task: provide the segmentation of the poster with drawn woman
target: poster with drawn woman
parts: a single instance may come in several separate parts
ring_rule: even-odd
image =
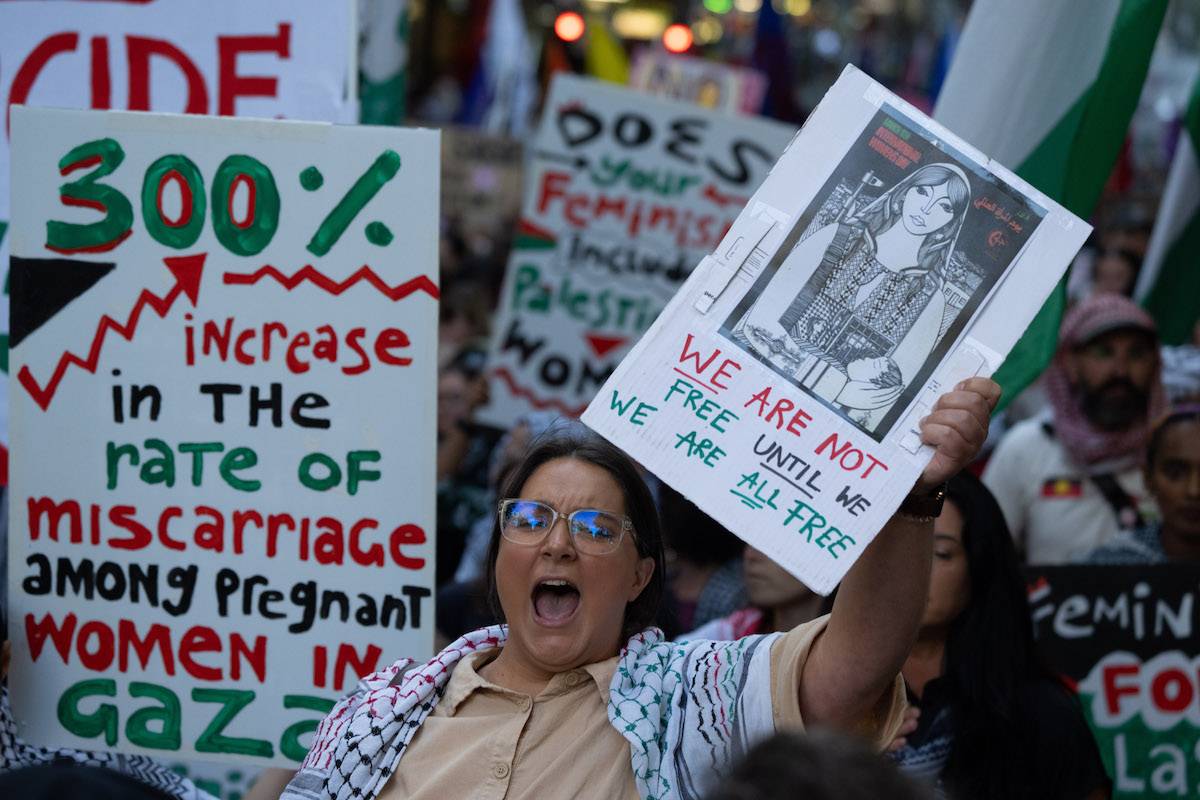
[[[880,442],[886,436],[1043,219],[1045,210],[892,106],[884,104],[855,141],[752,286],[725,321],[719,332],[784,378]]]
[[[1089,226],[1015,174],[853,67],[847,67],[748,201],[730,229],[702,261],[589,405],[581,419],[725,526],[821,594],[830,592],[909,492],[932,454],[920,437],[919,423],[942,395],[967,377],[992,375],[1008,354],[1090,232]]]

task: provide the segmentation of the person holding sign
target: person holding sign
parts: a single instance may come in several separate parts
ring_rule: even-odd
[[[904,713],[903,687],[897,676],[914,639],[928,587],[933,519],[940,505],[940,485],[972,459],[983,442],[1000,387],[988,379],[971,378],[941,397],[922,425],[922,439],[936,449],[916,488],[845,577],[831,614],[781,634],[746,637],[737,642],[665,642],[651,624],[663,589],[663,544],[651,495],[631,459],[599,437],[559,433],[538,440],[505,484],[488,558],[494,597],[507,623],[469,633],[415,670],[407,658],[366,679],[322,721],[303,765],[282,796],[288,800],[474,797],[553,797],[697,798],[751,745],[779,730],[824,725],[858,732],[882,747],[896,735]]]
[[[937,342],[947,305],[943,289],[946,271],[971,198],[969,182],[958,166],[939,162],[916,169],[862,209],[821,228],[795,247],[749,312],[743,331],[751,347],[815,394],[848,410],[855,422],[872,429],[919,370]]]

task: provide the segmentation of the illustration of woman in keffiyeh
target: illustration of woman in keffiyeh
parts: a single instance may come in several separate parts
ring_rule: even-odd
[[[810,392],[844,408],[855,422],[870,430],[876,426],[919,370],[937,342],[946,307],[945,274],[971,198],[968,177],[953,164],[939,163],[920,167],[862,209],[819,229],[793,249],[745,318],[740,332],[761,357],[791,375]]]

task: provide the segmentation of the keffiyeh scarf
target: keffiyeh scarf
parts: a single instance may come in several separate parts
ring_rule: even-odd
[[[180,800],[217,800],[193,783],[152,758],[144,756],[100,751],[90,751],[71,748],[33,746],[18,737],[16,723],[9,703],[7,687],[0,686],[0,771],[65,762],[108,769],[133,778]]]
[[[701,797],[712,781],[758,740],[774,732],[770,685],[770,647],[779,634],[747,637],[737,642],[702,641],[666,642],[660,630],[649,629],[631,638],[621,653],[610,689],[607,718],[630,744],[633,775],[640,795],[649,800],[691,800]],[[456,664],[469,653],[503,647],[507,634],[507,626],[495,626],[468,633],[423,665],[412,669],[413,661],[406,658],[360,681],[357,690],[339,702],[318,728],[310,752],[280,800],[375,800],[395,771],[408,744],[442,696]]]

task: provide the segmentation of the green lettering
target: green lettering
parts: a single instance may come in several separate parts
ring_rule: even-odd
[[[116,681],[111,679],[93,679],[79,682],[70,687],[61,695],[57,708],[57,716],[60,723],[68,732],[83,738],[92,738],[103,734],[105,743],[109,746],[113,746],[117,743],[118,729],[118,714],[116,706],[110,703],[101,703],[96,711],[89,714],[79,711],[78,704],[84,697],[97,696],[116,697]]]
[[[118,481],[119,464],[121,456],[128,456],[131,466],[137,466],[140,458],[138,450],[133,444],[127,444],[118,446],[110,440],[106,446],[106,459],[107,489],[112,490],[116,488]]]
[[[226,158],[217,169],[212,186],[213,228],[219,242],[233,254],[245,256],[254,255],[262,251],[271,241],[279,225],[280,197],[272,173],[266,165],[252,157],[244,155],[231,155]],[[233,197],[239,185],[245,185],[249,200],[244,219],[236,222],[233,217]]]
[[[133,211],[130,201],[118,189],[97,182],[99,178],[112,174],[124,160],[125,154],[119,143],[110,137],[81,144],[64,155],[58,163],[60,174],[65,174],[95,164],[95,169],[76,180],[62,184],[58,190],[63,205],[93,208],[105,213],[104,219],[88,224],[80,224],[51,220],[46,223],[46,248],[60,253],[105,252],[113,249],[131,234]]]
[[[191,694],[192,701],[199,703],[219,703],[223,706],[196,740],[195,748],[198,752],[215,753],[225,753],[263,757],[271,757],[274,751],[270,742],[258,739],[226,736],[223,732],[232,720],[255,699],[255,692],[248,690],[239,690],[204,688],[193,688]]]
[[[195,163],[183,155],[172,154],[161,157],[152,163],[145,173],[141,195],[142,218],[148,233],[159,243],[175,249],[183,249],[191,246],[198,240],[203,228],[206,212],[206,202],[203,177]],[[160,201],[166,187],[169,182],[176,182],[181,196],[181,207],[178,219],[167,221]]]
[[[139,709],[131,714],[126,721],[125,730],[126,738],[133,744],[150,749],[179,750],[181,745],[181,708],[179,700],[175,693],[168,688],[149,683],[131,682],[128,691],[132,697],[148,697],[161,703],[158,707],[151,706]],[[153,722],[161,723],[161,727],[156,731],[149,726]]]
[[[298,721],[286,728],[281,736],[279,750],[282,755],[294,761],[302,761],[307,754],[308,749],[301,745],[299,741],[300,737],[317,729],[320,718]],[[325,698],[301,695],[284,695],[283,705],[285,709],[299,708],[315,711],[323,716],[329,713],[335,705],[335,701]]]
[[[254,450],[247,447],[237,447],[226,454],[221,460],[219,467],[220,474],[227,484],[238,491],[251,492],[258,491],[262,485],[261,481],[254,479],[241,479],[234,473],[255,466],[258,462],[258,457]]]
[[[174,455],[169,445],[161,439],[153,438],[145,440],[144,445],[147,449],[156,450],[160,455],[147,459],[140,469],[140,477],[147,484],[163,483],[168,487],[174,487],[176,474]]]

